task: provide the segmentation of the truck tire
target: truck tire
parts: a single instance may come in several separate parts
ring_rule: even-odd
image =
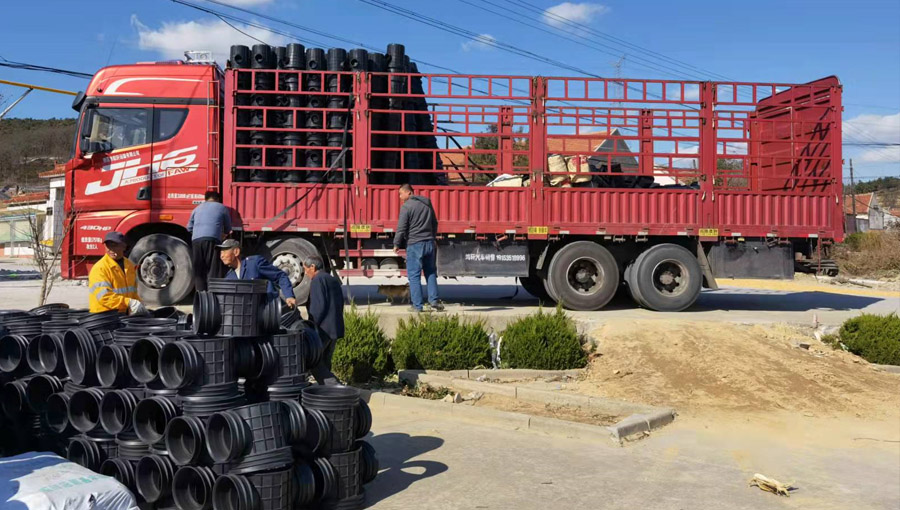
[[[193,289],[193,279],[191,251],[186,242],[174,236],[163,234],[153,234],[141,238],[132,249],[129,257],[136,266],[139,297],[143,302],[160,306],[167,306],[179,304],[189,296]]]
[[[313,244],[305,239],[297,237],[298,238],[285,238],[272,240],[267,243],[267,247],[271,255],[272,264],[286,272],[293,285],[293,291],[298,305],[307,303],[310,290],[310,281],[306,279],[303,270],[303,261],[306,257],[320,254]]]
[[[647,251],[640,253],[637,258],[633,261],[625,268],[623,276],[632,299],[639,307],[645,308],[649,308],[649,307],[642,297],[638,286],[635,280],[635,275],[636,273],[635,268],[642,257]]]
[[[699,296],[702,282],[702,272],[695,255],[682,246],[667,243],[653,246],[640,255],[631,268],[629,286],[633,288],[632,295],[638,303],[652,310],[672,312],[681,311],[691,306]]]
[[[543,277],[541,279],[545,292],[551,301],[551,302],[555,304],[559,301],[556,293],[552,287],[552,283],[549,278]]]
[[[601,309],[614,297],[620,281],[619,268],[612,254],[603,246],[590,241],[577,241],[561,248],[553,257],[549,266],[547,279],[549,283],[548,291],[565,307],[574,310],[588,311]]]
[[[547,292],[544,283],[544,279],[533,273],[526,277],[519,277],[519,282],[524,289],[530,294],[535,297],[541,302],[549,303],[553,300]]]

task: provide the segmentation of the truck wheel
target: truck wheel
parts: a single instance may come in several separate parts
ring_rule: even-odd
[[[545,292],[549,298],[553,303],[558,303],[558,297],[555,291],[552,286],[552,282],[549,278],[543,277],[545,278],[540,278]]]
[[[191,252],[187,243],[176,237],[164,234],[154,234],[141,238],[134,246],[129,257],[136,265],[138,288],[138,294],[142,301],[160,306],[176,305],[188,297],[193,289],[193,281]]]
[[[533,273],[526,277],[519,277],[519,282],[524,289],[533,296],[539,299],[539,301],[548,303],[553,301],[549,294],[547,292],[544,283],[544,279]]]
[[[587,311],[600,309],[608,303],[615,294],[619,284],[619,268],[613,256],[605,247],[591,241],[579,241],[564,246],[554,256],[550,264],[548,272],[549,289],[563,306],[570,309]]]
[[[279,268],[287,274],[293,286],[294,295],[298,304],[303,304],[307,302],[310,290],[310,283],[305,277],[302,263],[307,256],[320,255],[312,243],[302,238],[278,239],[268,242],[267,246],[271,254],[272,264]]]
[[[630,275],[631,279],[630,286],[634,287],[632,294],[641,305],[656,311],[681,311],[691,306],[698,298],[701,288],[702,272],[695,255],[682,246],[667,243],[653,246],[639,256],[631,269]]]
[[[636,272],[634,268],[638,265],[638,263],[646,252],[642,252],[637,258],[626,267],[623,275],[632,299],[639,307],[648,308],[649,307],[642,297],[638,286],[635,279]]]

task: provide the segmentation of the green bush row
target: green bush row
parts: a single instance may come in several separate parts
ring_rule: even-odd
[[[382,379],[397,369],[457,370],[492,366],[490,338],[482,319],[464,319],[457,315],[419,315],[400,320],[396,336],[392,343],[378,324],[377,316],[370,310],[362,314],[355,306],[345,312],[345,336],[336,346],[333,361],[333,370],[341,380],[350,383],[362,383]],[[503,368],[523,368],[557,370],[585,367],[587,363],[587,355],[583,349],[573,320],[560,309],[548,313],[541,310],[535,314],[518,319],[510,323],[501,335],[500,357]]]

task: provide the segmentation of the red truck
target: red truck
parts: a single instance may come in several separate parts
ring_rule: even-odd
[[[301,303],[309,291],[299,262],[308,254],[318,254],[341,276],[403,276],[404,261],[390,249],[400,206],[396,184],[413,181],[416,193],[430,197],[439,219],[439,275],[517,277],[529,293],[579,311],[602,309],[620,288],[627,287],[637,304],[655,310],[679,311],[693,304],[703,286],[715,288],[715,277],[793,278],[795,264],[825,265],[829,246],[843,238],[841,155],[841,84],[834,76],[803,84],[421,74],[389,52],[394,68],[356,49],[339,67],[331,67],[320,54],[302,65],[256,68],[233,62],[224,71],[212,62],[165,62],[101,68],[72,106],[80,112],[73,159],[66,165],[66,212],[72,220],[66,239],[62,265],[65,278],[83,278],[102,253],[104,232],[121,230],[131,242],[130,258],[139,266],[139,294],[150,303],[170,304],[185,300],[193,290],[187,220],[207,190],[219,190],[234,216],[235,235],[254,250],[266,252],[290,277]]]

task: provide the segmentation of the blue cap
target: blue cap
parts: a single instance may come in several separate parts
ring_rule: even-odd
[[[112,231],[107,233],[104,240],[104,243],[111,242],[128,245],[125,236],[121,233],[116,231]]]

